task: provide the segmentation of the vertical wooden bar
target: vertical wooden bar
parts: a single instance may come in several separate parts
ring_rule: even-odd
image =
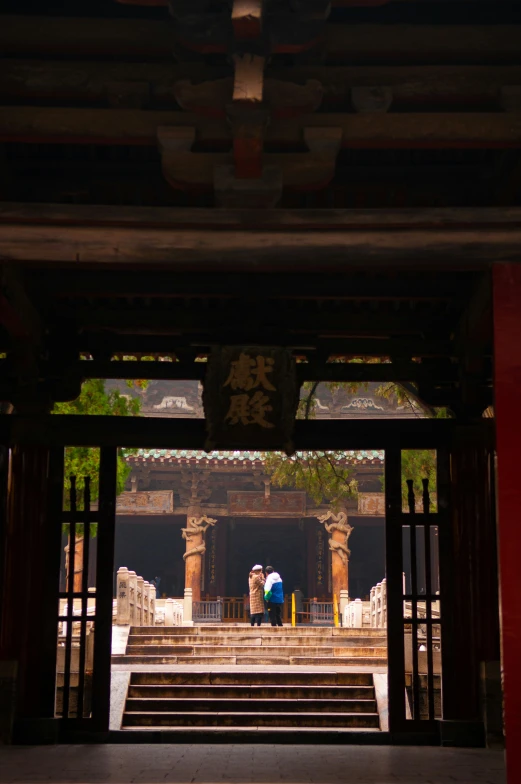
[[[521,439],[521,408],[519,404],[519,391],[521,387],[521,266],[514,264],[494,264],[493,273],[495,400],[498,486],[497,490],[502,618],[502,645],[507,778],[508,784],[517,784],[521,779],[521,605],[519,597],[519,566],[521,562],[521,528],[520,524],[521,486],[519,479],[519,446]]]
[[[76,496],[76,476],[71,476],[70,479],[71,484],[70,489],[70,503],[71,521],[69,525],[69,541],[68,562],[67,585],[67,620],[64,663],[63,700],[63,717],[66,721],[69,717],[71,676],[72,643],[74,608],[74,590],[75,568],[76,546],[76,521],[75,523],[77,509]]]
[[[57,655],[57,616],[59,609],[59,592],[60,568],[62,549],[62,518],[64,483],[64,465],[65,451],[63,447],[56,447],[50,450],[48,486],[48,518],[46,550],[44,556],[46,572],[46,580],[42,586],[41,603],[41,613],[46,620],[40,635],[40,677],[43,713],[52,718],[55,714]]]
[[[84,493],[84,519],[83,546],[82,551],[83,561],[82,565],[81,608],[80,640],[79,659],[78,692],[77,714],[77,718],[83,718],[84,710],[85,673],[86,653],[86,639],[88,608],[88,571],[90,540],[90,478],[85,476]]]
[[[454,691],[457,687],[457,681],[454,677],[454,624],[455,616],[453,611],[454,593],[454,567],[451,509],[452,501],[450,492],[451,486],[451,456],[446,444],[437,448],[437,503],[439,524],[438,531],[439,567],[441,631],[442,636],[441,645],[442,708],[442,718],[460,718],[454,710]]]
[[[109,726],[110,698],[112,615],[115,523],[116,513],[116,491],[117,447],[101,447],[100,453],[99,511],[98,516],[98,550],[96,596],[96,613],[93,678],[92,709],[93,725],[100,731],[107,731]]]
[[[395,440],[385,451],[385,494],[386,516],[386,563],[387,599],[388,671],[389,728],[391,732],[403,731],[405,727],[405,695],[404,629],[403,612],[403,571],[401,473],[401,447]]]
[[[427,678],[428,700],[428,712],[430,721],[435,718],[434,703],[434,672],[432,622],[432,580],[431,557],[431,548],[430,525],[428,521],[430,510],[429,479],[422,479],[423,491],[423,513],[426,519],[424,527],[424,548],[425,570],[425,591],[426,613],[427,655]]]
[[[416,501],[412,479],[406,480],[408,488],[408,501],[410,520],[410,546],[411,568],[411,635],[412,657],[412,669],[413,719],[420,720],[420,692],[419,677],[418,654],[418,618],[417,597],[418,593],[416,523],[414,518],[416,511]]]

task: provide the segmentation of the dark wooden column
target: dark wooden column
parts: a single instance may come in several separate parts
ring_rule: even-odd
[[[476,722],[484,720],[481,699],[482,694],[481,675],[482,665],[499,664],[500,654],[498,580],[495,514],[494,503],[494,458],[488,422],[484,421],[482,426],[462,426],[455,430],[451,451],[451,518],[450,537],[439,542],[451,544],[451,554],[441,552],[441,560],[445,567],[442,577],[442,621],[445,632],[442,639],[443,659],[443,719]]]
[[[59,517],[52,517],[53,503],[59,511],[63,464],[63,449],[54,455],[47,447],[17,445],[11,450],[10,459],[4,558],[3,582],[1,588],[0,660],[13,663],[16,668],[15,734],[23,732],[26,741],[31,737],[44,739],[51,730],[48,720],[54,719],[57,619],[61,536]]]
[[[227,518],[221,518],[212,530],[215,530],[216,540],[215,595],[224,598],[226,590],[226,574],[229,567],[227,552],[227,545],[228,523]]]
[[[521,378],[521,267],[514,264],[496,264],[493,270],[495,393],[498,493],[498,521],[502,618],[502,662],[503,666],[507,775],[507,782],[521,782],[521,604],[519,594],[519,581],[521,562],[521,484],[519,476],[519,447],[521,440],[521,411],[520,400]]]

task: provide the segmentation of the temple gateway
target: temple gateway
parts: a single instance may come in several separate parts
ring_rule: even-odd
[[[160,594],[181,598],[185,587],[192,588],[194,601],[219,597],[240,601],[247,590],[247,571],[254,563],[275,564],[283,579],[287,596],[298,586],[306,598],[339,599],[341,590],[348,590],[350,597],[369,598],[370,589],[383,579],[385,572],[385,515],[383,486],[384,454],[381,450],[345,451],[338,464],[351,470],[357,489],[342,507],[332,507],[326,502],[317,503],[303,491],[272,485],[262,451],[226,451],[206,453],[200,450],[142,449],[125,457],[132,470],[127,480],[127,490],[117,498],[115,568],[124,564],[149,579],[160,576]],[[334,394],[323,384],[316,391],[315,416],[321,419],[344,419],[364,417],[408,418],[421,416],[422,411],[413,401],[400,405],[393,396],[388,401],[375,383],[351,394],[342,389]],[[198,382],[151,382],[141,395],[143,416],[166,415],[172,417],[203,416]],[[232,609],[227,619],[225,602],[225,620],[234,618]]]

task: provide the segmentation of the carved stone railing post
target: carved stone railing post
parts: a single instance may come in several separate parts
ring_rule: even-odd
[[[136,619],[137,617],[136,611],[137,593],[137,577],[135,571],[129,570],[129,608],[130,618],[129,622],[131,626],[137,625]]]
[[[329,547],[332,553],[331,563],[332,573],[332,590],[334,595],[339,599],[341,590],[348,590],[348,567],[350,552],[348,548],[348,541],[353,529],[347,521],[347,513],[345,509],[342,509],[337,512],[329,511],[323,515],[316,517],[324,526],[330,537],[328,541]]]
[[[186,540],[186,551],[183,556],[185,563],[185,588],[191,589],[193,601],[200,601],[201,595],[202,557],[206,549],[204,540],[206,531],[209,526],[213,526],[217,521],[202,514],[199,508],[190,508],[187,517],[187,527],[182,529],[182,537]]]
[[[156,611],[156,589],[154,585],[150,585],[149,592],[149,623],[150,627],[155,625]]]
[[[129,571],[127,567],[120,567],[117,572],[116,625],[130,625],[130,598],[129,575]]]
[[[192,589],[186,587],[184,591],[183,614],[183,626],[193,626],[193,596]]]
[[[144,581],[143,586],[143,626],[150,626],[149,617],[149,604],[150,588],[150,584],[148,581]]]
[[[144,578],[140,576],[136,576],[136,609],[135,626],[143,626],[143,608],[144,602],[143,600],[144,596]]]
[[[168,598],[165,600],[164,613],[164,622],[165,626],[174,626],[174,601],[172,598]]]
[[[344,611],[347,606],[349,602],[348,593],[348,589],[340,589],[339,596],[339,613],[341,618],[344,619]]]

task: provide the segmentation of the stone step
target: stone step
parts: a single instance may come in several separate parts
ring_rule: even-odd
[[[180,686],[184,687],[200,685],[205,686],[233,686],[238,685],[250,687],[263,686],[275,687],[280,685],[296,687],[311,687],[315,686],[326,687],[373,687],[373,678],[371,673],[363,672],[329,672],[301,671],[295,672],[279,671],[243,672],[231,670],[227,671],[203,672],[181,672],[171,671],[131,672],[131,686]]]
[[[276,699],[240,698],[225,698],[218,696],[207,698],[167,698],[162,696],[158,698],[143,698],[129,697],[126,702],[125,711],[129,713],[155,713],[174,712],[222,714],[253,712],[258,714],[291,713],[305,714],[314,713],[341,713],[345,714],[362,713],[374,714],[377,710],[376,701],[371,699],[290,699],[277,697]]]
[[[244,624],[230,624],[224,623],[217,625],[203,624],[191,627],[173,626],[159,627],[155,626],[131,627],[130,631],[131,635],[147,635],[176,636],[191,635],[204,636],[209,635],[220,636],[224,634],[256,635],[273,634],[278,633],[281,628],[284,634],[295,636],[304,636],[329,637],[334,636],[347,637],[368,636],[385,638],[387,634],[386,630],[367,627],[362,628],[352,628],[328,626],[300,626],[294,627],[287,625],[280,627],[273,627],[269,624],[254,627]]]
[[[375,667],[386,666],[387,660],[384,656],[319,656],[315,657],[303,656],[270,656],[226,655],[222,656],[216,655],[194,655],[190,656],[182,655],[177,656],[165,655],[112,655],[113,664],[129,664],[152,665],[158,664],[175,665],[207,665],[211,666],[222,665],[282,666],[291,665],[330,666],[360,666]]]
[[[322,639],[315,636],[288,636],[281,634],[256,636],[246,635],[223,635],[176,635],[172,640],[172,636],[164,636],[160,634],[150,635],[130,634],[128,640],[128,646],[141,645],[214,645],[222,646],[239,645],[260,646],[273,645],[291,645],[311,647],[325,646],[356,647],[385,647],[387,643],[386,637],[377,638],[369,636],[329,637]]]
[[[318,737],[321,744],[336,745],[351,743],[373,744],[379,740],[375,734],[375,727],[268,727],[255,726],[251,727],[228,727],[179,725],[171,728],[151,725],[144,726],[124,726],[125,732],[132,733],[133,740],[149,743],[152,731],[155,742],[170,743],[224,743],[228,744],[239,743],[290,744],[317,743]]]
[[[181,699],[185,698],[196,699],[204,698],[221,699],[230,699],[245,698],[270,700],[281,699],[306,700],[374,700],[374,689],[372,685],[341,686],[335,685],[304,686],[291,684],[243,685],[231,685],[203,684],[181,685],[159,684],[155,683],[148,685],[135,684],[131,681],[128,693],[128,698],[151,699]]]
[[[379,718],[377,713],[302,713],[286,712],[263,714],[255,712],[222,712],[210,714],[206,712],[179,712],[124,712],[123,727],[163,727],[184,726],[195,727],[199,726],[212,727],[258,726],[267,727],[310,727],[379,728]]]
[[[256,646],[244,645],[207,645],[203,644],[191,645],[172,645],[168,644],[154,645],[142,645],[132,644],[127,646],[126,653],[130,655],[148,655],[179,656],[184,655],[205,656],[212,655],[225,656],[229,655],[236,656],[253,656],[258,655],[264,658],[275,657],[297,656],[303,653],[302,647],[281,644]],[[387,652],[387,647],[365,647],[361,646],[351,647],[314,646],[305,648],[305,653],[308,657],[319,656],[346,656],[354,658],[371,656],[386,658]]]

